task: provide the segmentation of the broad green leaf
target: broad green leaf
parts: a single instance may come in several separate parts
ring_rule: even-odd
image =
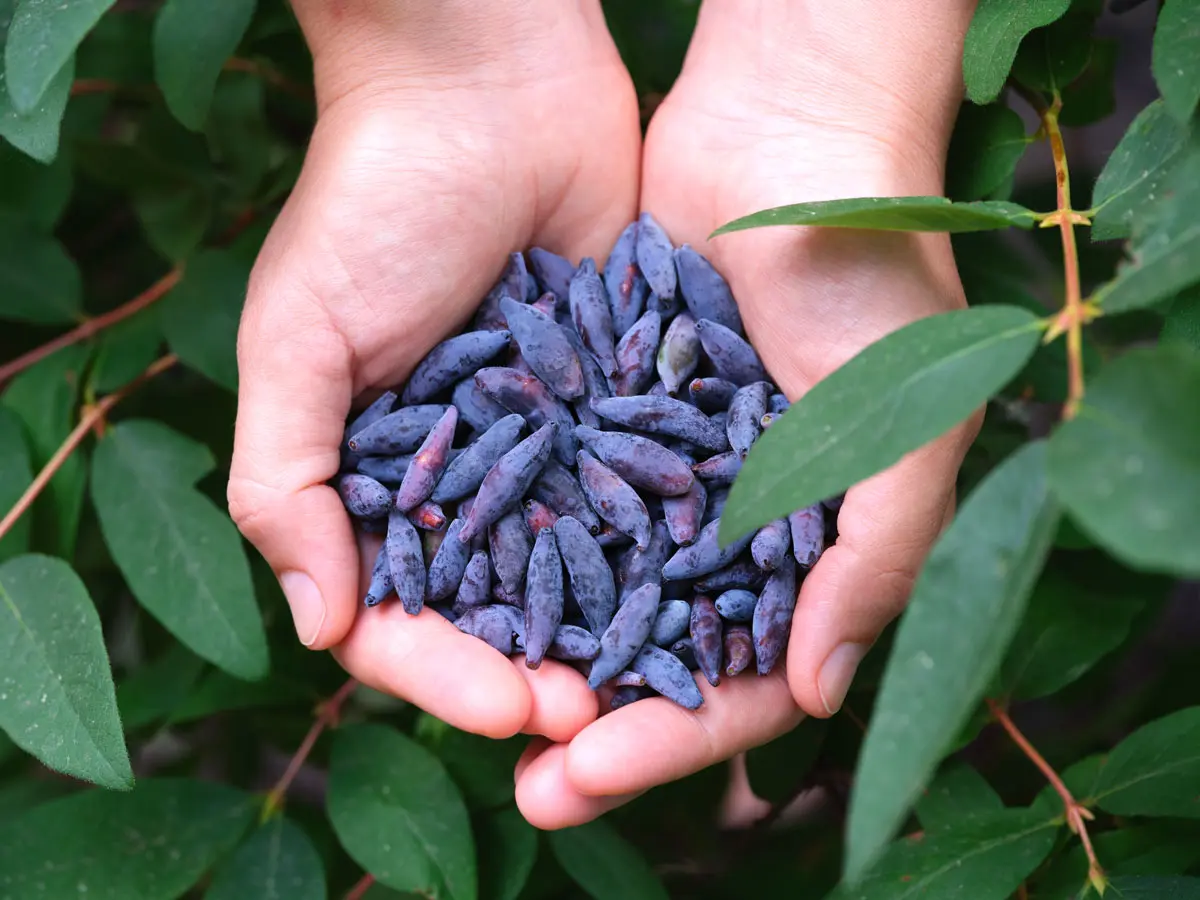
[[[1002,201],[953,202],[945,197],[926,196],[856,198],[800,203],[768,209],[737,219],[718,228],[710,237],[737,231],[768,226],[815,226],[894,231],[960,233],[1017,227],[1032,228],[1036,213],[1016,204]]]
[[[55,160],[58,152],[61,123],[74,77],[75,63],[72,55],[63,60],[60,68],[51,74],[51,79],[44,93],[29,109],[22,111],[15,107],[10,95],[11,85],[4,72],[0,70],[0,135],[23,153],[44,164]],[[0,44],[5,43],[5,33],[10,31],[10,21],[18,0],[0,0]],[[9,38],[7,45],[11,51],[14,40]]]
[[[153,17],[142,11],[132,15],[122,14],[103,16],[80,44],[76,53],[78,78],[112,81],[135,90],[145,90],[153,80],[151,45]]]
[[[475,845],[463,799],[439,761],[412,739],[384,725],[366,724],[343,728],[335,737],[331,758],[327,804],[329,817],[341,843],[352,858],[384,885],[421,894],[435,900],[474,900],[478,896]]]
[[[1166,876],[1177,875],[1187,870],[1200,858],[1200,840],[1196,831],[1183,828],[1179,819],[1142,826],[1126,827],[1090,836],[1095,850],[1110,878],[1125,876]],[[1039,900],[1081,900],[1097,896],[1089,890],[1087,879],[1088,863],[1083,847],[1077,844],[1058,858],[1037,879],[1032,892]]]
[[[258,681],[247,683],[220,671],[212,671],[198,684],[170,712],[167,723],[174,725],[205,718],[219,712],[245,709],[291,707],[310,707],[319,699],[299,685],[278,676],[270,676]]]
[[[184,363],[230,391],[236,391],[238,382],[236,350],[236,337],[250,271],[249,263],[227,250],[204,250],[189,261],[180,284],[164,299],[162,313],[163,328],[170,345]]]
[[[799,787],[820,754],[828,729],[828,720],[806,717],[791,731],[746,752],[746,773],[755,795],[772,803],[785,802],[795,796]]]
[[[1161,100],[1156,100],[1143,109],[1133,121],[1108,159],[1094,186],[1092,204],[1097,211],[1093,219],[1092,236],[1095,241],[1128,237],[1135,216],[1161,196],[1166,179],[1184,156],[1188,141],[1188,129],[1172,117]]]
[[[1200,284],[1182,292],[1175,299],[1166,316],[1163,328],[1160,334],[1160,342],[1164,344],[1176,344],[1188,347],[1195,351],[1200,351]]]
[[[20,419],[12,411],[0,407],[0,517],[7,513],[17,502],[32,482],[33,472],[29,451]],[[27,513],[17,520],[7,534],[0,538],[0,562],[24,552],[28,549],[31,530],[31,516]]]
[[[158,308],[152,306],[106,330],[99,339],[96,359],[91,372],[91,384],[96,391],[106,393],[124,386],[141,374],[157,358],[159,349],[163,341]]]
[[[1072,0],[979,0],[965,38],[963,53],[963,74],[969,99],[980,104],[991,102],[998,97],[1008,77],[1023,38],[1034,29],[1051,24],[1065,14]]]
[[[13,13],[5,54],[8,92],[16,109],[28,115],[51,90],[52,82],[70,60],[81,41],[115,0],[73,0],[69,4],[57,0],[19,0]]]
[[[1153,876],[1129,876],[1111,879],[1110,886],[1113,895],[1124,900],[1200,900],[1200,878],[1180,876],[1175,877]]]
[[[12,216],[45,232],[51,232],[68,204],[73,187],[73,177],[71,161],[67,154],[60,154],[48,165],[37,161],[8,145],[0,143],[0,214]]]
[[[1116,110],[1114,86],[1119,44],[1115,39],[1095,37],[1093,41],[1092,55],[1088,66],[1082,74],[1062,91],[1062,109],[1059,116],[1059,124],[1064,127],[1079,127],[1107,118]]]
[[[158,12],[153,35],[155,77],[169,109],[188,128],[198,131],[203,127],[223,65],[239,44],[254,13],[257,0],[228,0],[216,5],[207,0],[168,0]]]
[[[909,606],[900,621],[893,648],[863,744],[850,803],[846,863],[846,879],[857,881],[881,852],[978,703],[1019,624],[1026,601],[1049,552],[1059,515],[1047,483],[1045,443],[1030,442],[989,474],[970,495],[934,547],[916,581]]]
[[[1159,13],[1154,34],[1152,57],[1152,71],[1164,103],[1173,116],[1183,123],[1190,119],[1200,97],[1200,60],[1196,51],[1200,45],[1200,6],[1193,0],[1165,0]]]
[[[1021,118],[1010,108],[1002,104],[980,106],[967,102],[960,109],[950,146],[947,166],[946,191],[949,197],[962,201],[982,199],[995,190],[1011,176],[1030,143]]]
[[[1036,316],[1018,307],[996,305],[954,311],[920,319],[878,340],[820,382],[786,412],[754,445],[735,483],[721,517],[720,538],[727,543],[772,520],[839,493],[886,468],[966,419],[1018,372],[1038,346],[1041,326]]]
[[[1015,700],[1028,700],[1052,694],[1079,678],[1124,641],[1134,619],[1144,606],[1144,597],[1101,594],[1073,581],[1058,570],[1051,568],[1045,572],[1032,593],[1025,616],[1000,669],[998,692]]]
[[[991,815],[1004,809],[1003,801],[978,771],[965,763],[955,762],[944,767],[930,783],[915,804],[915,812],[924,831],[944,830],[960,826],[969,820]]]
[[[91,790],[46,803],[0,827],[0,884],[10,897],[81,898],[100,900],[175,900],[196,883],[208,868],[236,844],[255,813],[255,799],[249,795],[217,783],[174,778],[141,779],[136,789],[125,793]]]
[[[92,495],[104,539],[135,597],[157,620],[195,653],[240,678],[253,681],[266,675],[268,664],[265,634],[253,590],[247,558],[239,534],[227,514],[191,486],[214,465],[208,449],[154,421],[136,420],[117,424],[96,447],[92,469]]]
[[[935,898],[967,898],[971,900],[1007,900],[1020,884],[1051,852],[1058,823],[1036,810],[1006,809],[960,826],[894,842],[861,882],[855,886],[841,885],[826,900],[931,900]]]
[[[35,232],[23,223],[11,223],[0,227],[0,318],[45,325],[77,324],[82,316],[83,287],[81,274],[60,243],[51,236]]]
[[[229,173],[235,198],[251,201],[270,167],[272,152],[272,137],[266,119],[266,91],[263,79],[251,73],[233,72],[223,76],[217,85],[211,112],[206,124],[206,133],[213,158]]]
[[[280,814],[257,828],[217,870],[204,896],[206,900],[323,900],[328,897],[323,863],[307,833]]]
[[[416,738],[438,757],[462,792],[469,806],[478,809],[493,809],[512,802],[514,797],[513,768],[528,744],[528,739],[522,736],[498,740],[460,730],[423,712],[418,719],[415,731]]]
[[[486,900],[517,900],[528,880],[538,855],[538,832],[529,824],[514,806],[484,815],[478,822],[476,843],[480,852],[479,866],[480,896]]]
[[[168,650],[157,659],[140,667],[116,686],[116,698],[124,728],[131,731],[165,719],[184,701],[205,667],[205,662],[178,643],[172,642]]]
[[[1200,393],[1200,356],[1178,345],[1134,349],[1109,364],[1089,386],[1076,417],[1060,426],[1049,441],[1049,471],[1053,488],[1082,530],[1124,563],[1135,568],[1184,576],[1200,574],[1200,508],[1194,501],[1200,494],[1200,406],[1194,400]]]
[[[191,181],[180,181],[163,188],[144,188],[136,190],[133,200],[134,209],[151,245],[169,261],[178,262],[184,259],[196,249],[204,238],[213,215],[213,198],[211,189],[207,184]]]
[[[1129,247],[1129,259],[1119,266],[1116,277],[1095,292],[1094,298],[1107,315],[1153,305],[1200,281],[1200,144],[1197,151],[1175,169],[1164,185],[1164,195],[1136,225]]]
[[[13,380],[0,398],[0,403],[18,415],[23,421],[30,444],[35,471],[44,466],[76,425],[76,404],[84,371],[92,351],[87,345],[74,345],[60,350],[26,370]],[[35,534],[40,544],[57,547],[57,555],[69,559],[73,557],[87,476],[83,447],[79,448],[66,459],[35,506]]]
[[[640,852],[602,818],[583,825],[548,832],[547,837],[554,856],[570,877],[594,900],[668,900],[669,896],[661,882]]]
[[[122,732],[100,619],[84,584],[66,562],[52,557],[31,554],[12,559],[0,566],[0,610],[5,624],[0,629],[0,724],[15,743],[54,770],[113,789],[126,790],[133,786],[133,776]]]
[[[1200,818],[1200,706],[1183,709],[1144,725],[1116,746],[1104,762],[1095,785],[1094,799],[1102,809],[1115,815],[1174,816],[1186,818]]]
[[[1092,50],[1092,32],[1095,17],[1085,12],[1071,12],[1047,26],[1034,30],[1023,39],[1012,69],[1012,76],[1019,82],[1029,88],[1050,92],[1063,89],[1081,75],[1089,63]]]

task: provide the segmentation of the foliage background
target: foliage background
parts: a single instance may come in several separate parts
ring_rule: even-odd
[[[747,759],[752,786],[775,805],[769,819],[745,830],[719,830],[715,819],[728,771],[723,765],[654,791],[591,826],[538,836],[514,811],[511,768],[524,743],[468,737],[400,702],[351,685],[330,657],[302,649],[273,576],[223,515],[237,380],[233,344],[246,278],[262,238],[297,174],[314,114],[309,56],[284,0],[229,0],[219,16],[202,0],[72,2],[75,32],[53,71],[13,67],[18,22],[52,6],[42,0],[0,0],[0,43],[8,39],[8,85],[0,84],[0,511],[10,510],[64,441],[73,449],[28,511],[0,531],[0,897],[225,897],[426,896],[480,898],[798,897],[1074,897],[1086,890],[1087,860],[1045,778],[982,706],[942,753],[953,751],[902,826],[899,839],[858,888],[842,887],[847,811],[858,759],[895,628],[869,654],[843,712],[828,722],[810,721]],[[1100,758],[1139,727],[1172,713],[1166,729],[1125,753],[1131,766],[1160,762],[1123,806],[1101,803],[1087,829],[1104,870],[1126,897],[1199,897],[1200,819],[1200,619],[1196,586],[1157,566],[1135,570],[1100,548],[1067,516],[998,673],[1019,729],[1086,803]],[[1077,199],[1086,197],[1128,125],[1158,94],[1150,57],[1160,3],[1102,15],[1089,39],[1097,2],[1074,2],[1083,25],[1055,33],[1050,69],[1087,45],[1064,96],[1063,121]],[[1035,209],[1055,208],[1054,165],[1045,142],[1015,141],[995,108],[966,106],[952,153],[949,194],[954,200],[1009,199]],[[1016,304],[1049,313],[1061,305],[1064,270],[1057,228],[954,237],[971,305]],[[1043,347],[997,397],[961,475],[961,498],[1024,442],[1052,429],[1067,394],[1063,341]],[[692,0],[607,0],[608,20],[649,112],[677,73],[697,8]],[[1200,343],[1200,296],[1192,292],[1088,327],[1084,347],[1088,379],[1128,347]],[[1093,242],[1079,229],[1083,295],[1112,278],[1124,253],[1120,240]],[[1200,35],[1196,3],[1171,0],[1194,44],[1191,84],[1200,84]],[[182,71],[155,60],[203,22],[208,26]],[[1176,486],[1200,507],[1196,454],[1177,460]],[[1038,116],[1011,92],[1007,98],[1032,136]],[[40,79],[51,86],[29,115],[17,110]],[[1200,441],[1194,412],[1182,411],[1183,440]],[[1067,2],[1029,2],[1029,10],[1062,13]]]

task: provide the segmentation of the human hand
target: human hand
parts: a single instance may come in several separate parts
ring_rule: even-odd
[[[658,219],[676,244],[689,242],[725,275],[738,299],[746,331],[776,382],[793,401],[873,341],[916,319],[966,305],[946,236],[783,228],[738,232],[707,242],[707,235],[726,222],[761,209],[807,200],[942,193],[944,156],[960,98],[961,46],[945,36],[965,33],[973,4],[912,1],[880,7],[848,0],[706,0],[681,78],[651,121],[644,154],[641,205]],[[980,423],[976,418],[849,491],[838,517],[839,536],[802,583],[785,664],[763,679],[752,673],[724,681],[716,690],[698,678],[706,703],[694,713],[658,697],[630,704],[589,724],[568,744],[537,741],[518,764],[516,798],[525,817],[542,828],[557,828],[586,821],[654,786],[689,774],[770,740],[795,726],[805,714],[827,718],[840,708],[857,664],[883,628],[900,612],[927,552],[953,511],[955,474]]]
[[[596,699],[571,669],[549,662],[535,672],[505,659],[431,610],[411,618],[394,602],[358,615],[379,537],[357,546],[349,518],[329,480],[337,470],[345,420],[354,398],[399,384],[430,349],[469,319],[511,252],[537,244],[577,260],[588,254],[600,261],[636,210],[640,141],[636,95],[603,23],[598,0],[532,0],[481,7],[465,0],[420,0],[414,2],[298,0],[294,5],[314,54],[319,116],[301,176],[256,262],[239,334],[239,403],[228,497],[232,516],[281,579],[301,641],[314,650],[330,649],[350,674],[371,687],[402,697],[461,729],[501,738],[525,730],[565,740],[596,715]]]

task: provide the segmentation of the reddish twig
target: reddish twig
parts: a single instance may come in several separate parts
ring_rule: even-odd
[[[291,759],[284,773],[268,794],[263,804],[262,819],[266,820],[280,808],[288,789],[310,754],[318,739],[327,727],[336,727],[342,706],[359,684],[352,678],[344,683],[333,696],[318,706],[316,718],[305,737]]]
[[[177,284],[182,275],[182,266],[177,266],[136,297],[115,309],[86,321],[74,329],[22,355],[0,367],[0,385],[20,372],[61,349],[87,339],[158,301]]]
[[[27,511],[58,470],[87,434],[115,405],[147,381],[174,365],[178,358],[173,354],[169,354],[153,362],[139,377],[120,389],[107,395],[85,411],[79,422],[34,479],[29,487],[0,522],[0,539],[8,532],[23,513]]]
[[[223,67],[226,71],[233,71],[251,74],[276,87],[301,99],[312,101],[314,93],[306,86],[294,81],[275,69],[254,60],[237,57],[232,57],[226,61]]]
[[[368,873],[363,876],[346,894],[344,900],[360,900],[375,882],[374,876]]]
[[[90,94],[114,92],[122,87],[119,83],[108,79],[77,79],[71,84],[70,96],[77,96]]]
[[[1106,883],[1104,872],[1097,858],[1085,825],[1085,820],[1094,820],[1094,814],[1075,799],[1062,779],[1016,726],[1004,708],[993,699],[987,698],[986,703],[995,721],[1000,724],[1021,750],[1039,770],[1058,794],[1064,806],[1068,827],[1079,836],[1089,863],[1088,879],[1099,893],[1103,894],[1103,887]]]

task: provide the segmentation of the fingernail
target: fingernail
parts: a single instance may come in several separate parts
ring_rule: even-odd
[[[295,628],[299,639],[304,646],[311,646],[319,636],[326,614],[325,603],[317,586],[307,574],[299,571],[287,571],[280,576],[280,583],[292,613]]]
[[[870,646],[866,644],[848,642],[840,645],[831,652],[819,671],[817,687],[823,704],[827,712],[832,715],[838,711],[842,705],[858,666]]]

